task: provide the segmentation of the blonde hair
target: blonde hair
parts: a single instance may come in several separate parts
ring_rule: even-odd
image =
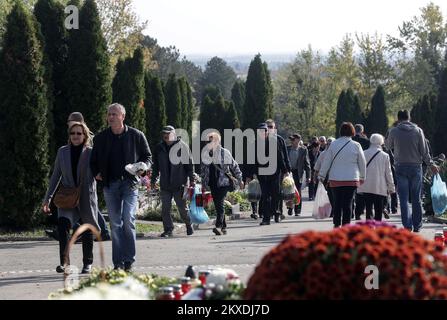
[[[85,146],[92,146],[93,135],[85,123],[81,122],[73,122],[67,131],[69,136],[68,139],[68,144],[71,145],[70,133],[72,128],[79,126],[82,128],[85,138],[84,143]]]

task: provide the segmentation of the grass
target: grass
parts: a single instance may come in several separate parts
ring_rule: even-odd
[[[45,240],[50,240],[50,238],[46,235],[45,231],[46,227],[37,228],[32,230],[14,230],[0,229],[0,242],[13,241],[22,241]],[[143,234],[163,232],[163,225],[154,224],[136,223],[136,229],[137,233]]]
[[[45,234],[45,230],[42,226],[42,228],[39,228],[31,230],[16,230],[12,231],[10,230],[0,229],[0,241],[9,241],[30,240],[35,240],[45,238],[47,238],[47,235]]]
[[[136,229],[137,233],[144,233],[144,234],[156,232],[162,232],[163,230],[163,226],[158,224],[149,224],[137,223],[136,225]]]

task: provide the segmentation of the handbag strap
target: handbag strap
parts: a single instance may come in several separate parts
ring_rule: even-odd
[[[326,176],[328,176],[332,166],[336,158],[339,154],[351,141],[350,139],[348,142],[341,147],[335,155],[331,162],[331,163]]]
[[[368,162],[366,166],[367,168],[369,165],[372,161],[380,152],[380,150],[376,152],[373,156]]]

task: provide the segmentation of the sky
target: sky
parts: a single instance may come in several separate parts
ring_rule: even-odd
[[[398,27],[405,21],[411,20],[413,16],[421,14],[419,9],[428,4],[430,0],[262,0],[134,0],[135,9],[141,19],[149,21],[145,33],[157,39],[159,44],[163,46],[175,45],[183,55],[208,55],[217,54],[222,56],[241,54],[291,54],[307,48],[310,43],[314,49],[326,52],[332,47],[339,44],[345,34],[371,33],[398,35]],[[435,0],[431,1],[440,7],[444,17],[447,21],[447,0]]]

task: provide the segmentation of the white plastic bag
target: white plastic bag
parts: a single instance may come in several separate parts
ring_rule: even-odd
[[[435,215],[438,216],[442,215],[447,209],[447,190],[446,183],[442,181],[442,180],[439,174],[436,174],[433,179],[433,184],[431,188],[432,205]]]
[[[318,186],[312,213],[312,217],[315,219],[324,219],[329,217],[332,209],[327,192],[323,185],[320,183]]]

